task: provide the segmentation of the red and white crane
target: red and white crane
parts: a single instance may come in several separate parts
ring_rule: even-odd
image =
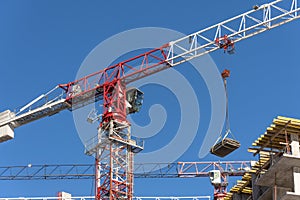
[[[166,163],[135,163],[136,172],[134,172],[134,178],[185,178],[204,177],[208,177],[211,170],[219,170],[223,173],[229,176],[241,176],[250,170],[253,161],[199,161],[197,162],[188,162]],[[56,179],[60,180],[65,179],[91,179],[95,177],[94,169],[96,165],[92,164],[53,164],[37,165],[29,164],[22,166],[0,166],[0,181],[7,180],[54,180]]]
[[[241,176],[250,171],[253,161],[203,161],[201,162],[188,162],[166,163],[140,163],[134,165],[135,169],[134,176],[136,178],[188,178],[209,177],[214,189],[214,199],[218,200],[222,199],[226,196],[229,176]],[[58,165],[30,165],[23,166],[4,166],[0,167],[0,180],[50,180],[75,179],[79,180],[86,179],[94,179],[95,175],[94,171],[95,165],[91,164],[80,164]]]
[[[96,154],[96,199],[132,199],[133,189],[133,155],[143,149],[143,146],[137,143],[131,136],[130,124],[127,120],[127,114],[138,111],[141,102],[139,102],[143,94],[138,90],[134,90],[130,91],[132,100],[131,104],[131,108],[127,106],[128,102],[126,87],[129,83],[171,67],[173,67],[192,59],[222,48],[225,52],[233,53],[235,43],[299,18],[298,14],[299,10],[297,0],[289,0],[287,1],[277,0],[270,3],[264,4],[260,6],[255,6],[249,11],[209,27],[173,41],[167,43],[159,47],[129,59],[116,64],[72,82],[59,85],[49,92],[40,96],[25,106],[15,112],[7,111],[0,114],[0,142],[14,138],[14,129],[18,127],[46,116],[50,116],[67,109],[71,111],[97,101],[101,101],[103,106],[101,121],[95,141],[86,147],[86,154]],[[104,168],[101,163],[108,163]]]

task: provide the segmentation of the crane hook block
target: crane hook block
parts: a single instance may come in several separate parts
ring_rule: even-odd
[[[224,70],[221,75],[223,79],[225,79],[229,77],[230,75],[230,70],[224,69]]]

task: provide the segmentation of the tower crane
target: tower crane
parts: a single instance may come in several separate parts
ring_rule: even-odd
[[[143,144],[140,144],[131,137],[130,124],[127,119],[127,115],[136,112],[140,109],[143,97],[143,93],[137,89],[127,90],[126,86],[130,83],[166,69],[173,67],[197,57],[202,56],[211,52],[221,49],[230,54],[234,52],[235,44],[240,41],[289,22],[299,18],[298,14],[299,10],[297,0],[290,0],[285,2],[281,0],[275,0],[275,1],[255,7],[249,11],[214,25],[173,41],[167,43],[157,48],[151,50],[108,67],[103,70],[94,73],[77,80],[64,84],[60,84],[50,91],[40,96],[25,106],[13,112],[8,110],[0,114],[0,141],[2,142],[14,138],[14,129],[18,127],[44,117],[53,115],[63,110],[68,110],[72,111],[94,102],[100,101],[103,106],[101,121],[97,135],[90,143],[86,145],[86,153],[89,155],[95,154],[96,160],[96,169],[95,180],[96,182],[95,199],[132,199],[133,189],[133,155],[143,149]],[[101,163],[108,163],[102,167]]]
[[[205,162],[188,162],[166,163],[136,163],[134,175],[135,178],[188,178],[209,177],[214,189],[214,200],[220,200],[224,198],[227,192],[228,180],[228,176],[241,176],[250,171],[253,161],[207,161]],[[60,179],[58,180],[67,179],[95,179],[94,166],[93,164],[70,164],[68,165],[38,165],[16,166],[12,166],[0,167],[0,180],[51,180]],[[162,166],[166,166],[167,163],[167,167],[162,168]]]

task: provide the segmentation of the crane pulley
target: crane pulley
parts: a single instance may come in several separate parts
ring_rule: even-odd
[[[230,54],[233,54],[235,51],[234,43],[232,39],[228,38],[228,36],[226,35],[222,36],[224,37],[220,37],[216,38],[215,43],[220,47],[218,48],[224,49],[224,53],[226,52]]]

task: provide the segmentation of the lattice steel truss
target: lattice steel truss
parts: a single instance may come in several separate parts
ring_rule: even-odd
[[[99,135],[101,138],[100,146],[97,149],[98,153],[96,153],[96,194],[97,199],[132,199],[133,181],[133,153],[131,147],[128,142],[128,138],[130,137],[130,126],[127,124],[120,124],[112,119],[108,124],[104,124],[99,130]]]
[[[94,144],[89,144],[86,149],[88,155],[96,154],[96,168],[95,181],[96,189],[95,193],[96,199],[128,199],[128,200],[132,199],[133,191],[133,154],[142,150],[142,147],[137,145],[135,140],[131,140],[131,134],[130,125],[126,118],[127,115],[126,110],[126,86],[120,78],[123,74],[123,69],[115,73],[114,80],[104,84],[103,89],[103,114],[101,123],[98,130],[98,134]]]
[[[298,12],[300,11],[297,0],[284,1],[282,0],[277,0],[260,6],[254,6],[252,10],[219,23],[169,43],[167,61],[172,66],[174,66],[211,52],[221,48],[216,42],[218,38],[224,39],[225,35],[235,43],[263,32],[284,24],[299,18]]]
[[[206,161],[202,162],[189,162],[167,163],[135,163],[134,166],[135,170],[134,175],[135,178],[185,178],[208,177],[211,170],[219,170],[223,173],[229,176],[243,176],[251,167],[251,161],[220,161],[216,162],[212,161]],[[0,166],[0,180],[42,180],[65,179],[94,179],[95,177],[94,169],[95,165],[93,164],[76,164],[54,165],[32,165],[31,164],[24,166]],[[101,169],[107,167],[107,164],[104,163],[98,167]]]

